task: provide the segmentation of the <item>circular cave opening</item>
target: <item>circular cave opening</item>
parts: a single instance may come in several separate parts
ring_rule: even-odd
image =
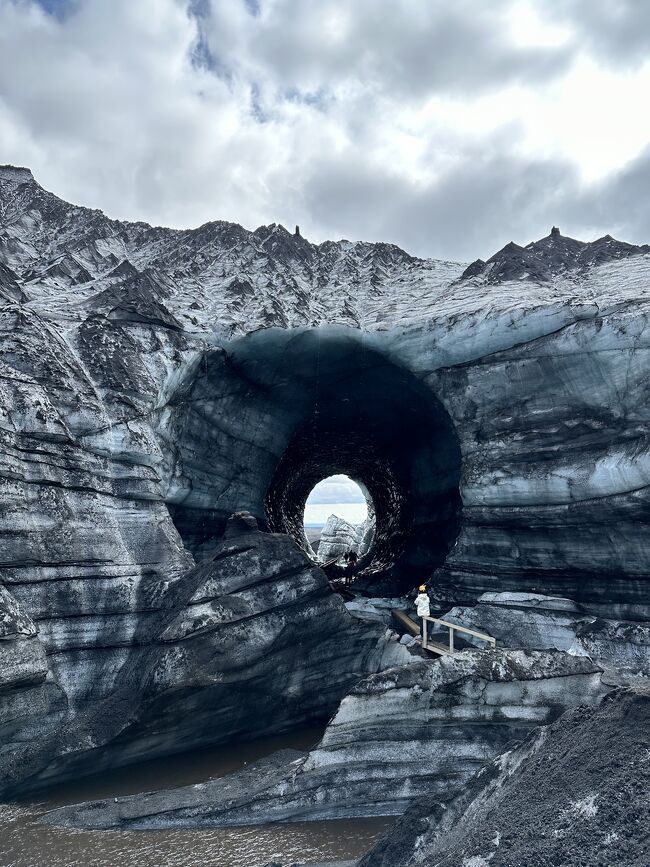
[[[457,536],[461,518],[460,478],[461,454],[455,428],[432,383],[408,369],[400,354],[400,334],[369,334],[339,325],[300,329],[264,328],[206,354],[190,383],[179,390],[166,430],[171,442],[174,473],[168,493],[168,506],[184,543],[197,559],[208,555],[233,512],[250,511],[267,530],[289,534],[309,553],[304,523],[306,501],[317,484],[334,475],[344,475],[361,486],[374,510],[375,530],[372,544],[359,561],[355,587],[375,595],[399,594],[426,580],[443,564]]]
[[[293,422],[283,452],[273,471],[265,496],[266,518],[271,531],[291,534],[305,550],[310,551],[304,529],[304,508],[308,496],[317,483],[331,475],[344,474],[365,488],[373,505],[375,520],[374,543],[359,562],[358,587],[379,594],[403,593],[427,578],[442,565],[459,531],[461,503],[459,488],[461,457],[457,435],[447,411],[426,383],[364,341],[362,335],[315,329],[277,341],[272,360],[258,357],[245,371],[249,379],[259,371],[272,371],[265,385],[273,391],[273,398],[291,406]],[[267,334],[258,340],[268,351],[270,338]]]
[[[336,474],[319,481],[308,495],[304,508],[303,527],[308,545],[308,553],[312,553],[316,562],[325,563],[341,560],[347,552],[353,551],[361,559],[368,556],[372,548],[375,532],[375,513],[372,498],[365,486],[343,474]]]

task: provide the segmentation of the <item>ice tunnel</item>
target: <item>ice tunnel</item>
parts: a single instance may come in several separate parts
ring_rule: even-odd
[[[299,330],[268,329],[247,336],[206,357],[177,410],[175,434],[180,473],[170,499],[170,511],[187,547],[199,555],[232,512],[247,509],[273,531],[290,534],[306,548],[303,519],[305,500],[315,484],[331,474],[344,473],[366,487],[375,506],[376,528],[373,546],[360,565],[363,578],[385,593],[412,587],[443,563],[458,533],[461,506],[459,483],[461,460],[458,440],[449,415],[430,389],[409,371],[389,359],[361,333],[348,328],[329,327]]]

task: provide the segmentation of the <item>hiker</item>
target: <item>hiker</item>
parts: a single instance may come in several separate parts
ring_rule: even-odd
[[[425,622],[424,617],[430,616],[430,601],[426,589],[426,585],[423,584],[419,586],[417,595],[415,601],[417,612],[417,616],[422,619],[422,640],[424,640],[425,628]]]
[[[352,583],[353,577],[356,572],[358,559],[357,554],[354,550],[350,550],[346,555],[347,565],[345,569],[346,575],[345,583],[348,585]]]

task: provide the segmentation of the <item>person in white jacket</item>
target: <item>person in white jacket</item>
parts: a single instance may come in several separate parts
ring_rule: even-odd
[[[419,585],[419,592],[415,600],[416,608],[418,617],[423,618],[426,616],[430,616],[430,602],[425,585]],[[422,638],[424,638],[425,621],[422,618]]]

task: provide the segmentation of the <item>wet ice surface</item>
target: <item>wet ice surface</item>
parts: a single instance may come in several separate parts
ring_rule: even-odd
[[[319,729],[309,729],[282,737],[276,737],[238,746],[193,752],[128,767],[62,786],[29,803],[0,805],[0,867],[156,867],[255,867],[273,860],[288,864],[343,860],[358,857],[393,823],[394,818],[356,819],[281,825],[252,826],[241,828],[150,831],[91,831],[52,827],[40,824],[39,817],[51,807],[95,798],[116,796],[193,783],[221,776],[271,752],[287,747],[307,749],[316,743],[323,731]]]

